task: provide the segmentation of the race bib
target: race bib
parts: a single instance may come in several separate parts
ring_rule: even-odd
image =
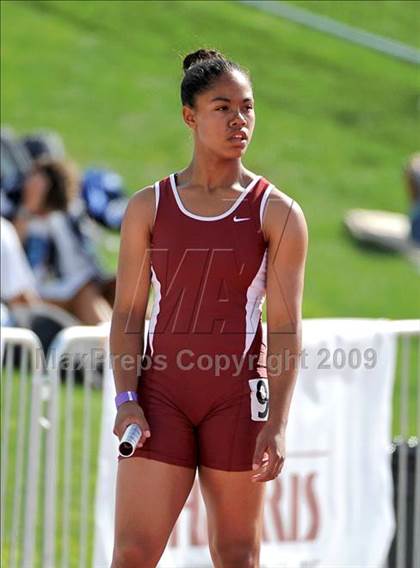
[[[268,419],[269,411],[269,384],[267,378],[257,378],[248,380],[250,388],[251,419],[255,421],[265,421]]]

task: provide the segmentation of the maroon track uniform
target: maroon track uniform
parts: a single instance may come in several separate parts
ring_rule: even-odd
[[[263,341],[261,314],[265,295],[267,263],[267,243],[260,228],[267,199],[274,187],[263,177],[255,178],[224,213],[209,218],[193,214],[184,207],[176,186],[176,174],[155,183],[156,211],[151,242],[151,276],[154,292],[154,301],[137,393],[152,435],[131,457],[144,457],[193,468],[200,465],[228,471],[251,470],[256,437],[268,416],[268,384],[266,364],[266,346]]]

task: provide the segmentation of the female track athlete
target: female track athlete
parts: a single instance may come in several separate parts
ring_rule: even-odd
[[[181,92],[183,120],[194,136],[194,152],[189,166],[137,192],[131,199],[122,225],[117,284],[110,339],[117,396],[117,414],[113,433],[121,438],[128,424],[138,423],[143,433],[133,456],[118,460],[113,568],[155,568],[193,485],[196,468],[206,508],[210,551],[215,568],[258,568],[265,482],[279,475],[285,459],[285,432],[301,346],[301,309],[308,236],[304,214],[296,202],[264,178],[245,168],[241,160],[252,138],[255,121],[253,90],[247,72],[218,52],[201,49],[185,58]],[[145,312],[151,283],[154,297],[145,351],[143,345]],[[261,310],[265,296],[267,300],[267,349],[262,335]]]

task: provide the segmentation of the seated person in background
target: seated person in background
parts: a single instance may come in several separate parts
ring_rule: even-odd
[[[0,289],[1,307],[1,325],[14,325],[14,321],[12,313],[14,307],[23,305],[30,306],[41,300],[36,291],[36,286],[35,279],[13,225],[1,216],[1,285]]]
[[[419,247],[420,245],[420,153],[415,153],[409,160],[405,170],[405,173],[410,202],[409,216],[411,228],[411,237]]]
[[[80,178],[80,197],[86,214],[100,225],[113,230],[119,230],[128,201],[121,176],[115,172],[107,169],[92,167],[84,171]],[[41,130],[21,137],[20,142],[32,160],[37,160],[41,158],[48,158],[61,160],[65,159],[66,153],[64,142],[58,133],[50,130]]]
[[[49,130],[43,130],[18,137],[11,128],[0,128],[0,214],[12,221],[21,200],[23,180],[32,162],[41,159],[51,159],[63,161],[66,156],[64,143],[59,133]],[[112,230],[119,230],[128,201],[124,186],[123,180],[117,172],[105,168],[91,167],[81,172],[79,199],[72,204],[72,215],[78,217],[78,222],[83,223],[86,219],[93,220],[98,224]]]
[[[43,300],[56,305],[68,311],[85,324],[94,325],[111,320],[113,290],[109,290],[109,282],[105,282],[93,252],[75,220],[69,213],[70,202],[76,197],[78,189],[77,175],[69,165],[62,161],[50,159],[42,159],[34,163],[23,184],[22,200],[14,222],[35,277],[37,291]]]

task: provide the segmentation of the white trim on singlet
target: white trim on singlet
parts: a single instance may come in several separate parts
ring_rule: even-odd
[[[153,226],[154,226],[157,214],[158,206],[159,206],[160,192],[160,184],[158,180],[154,185],[155,197],[155,210],[153,222]]]
[[[245,321],[246,325],[245,336],[245,345],[242,357],[244,357],[248,351],[255,337],[262,311],[262,307],[264,302],[266,289],[267,263],[267,248],[261,262],[259,269],[256,274],[247,291],[247,302],[245,308]]]
[[[161,291],[161,284],[158,279],[154,270],[151,266],[152,276],[151,280],[153,285],[154,291],[154,299],[150,319],[148,331],[148,338],[151,354],[152,356],[154,351],[153,346],[153,336],[157,321],[157,317],[160,311]]]
[[[261,202],[260,207],[260,225],[262,229],[263,216],[264,217],[266,203],[268,199],[270,193],[274,186],[271,183],[266,189],[264,192]]]
[[[178,193],[175,180],[175,174],[170,174],[170,182],[172,190],[178,206],[182,213],[188,216],[197,220],[204,221],[216,221],[225,218],[235,211],[245,197],[258,182],[261,178],[261,176],[258,176],[251,181],[246,187],[230,208],[222,214],[215,216],[201,216],[193,213],[186,209],[183,204]]]

